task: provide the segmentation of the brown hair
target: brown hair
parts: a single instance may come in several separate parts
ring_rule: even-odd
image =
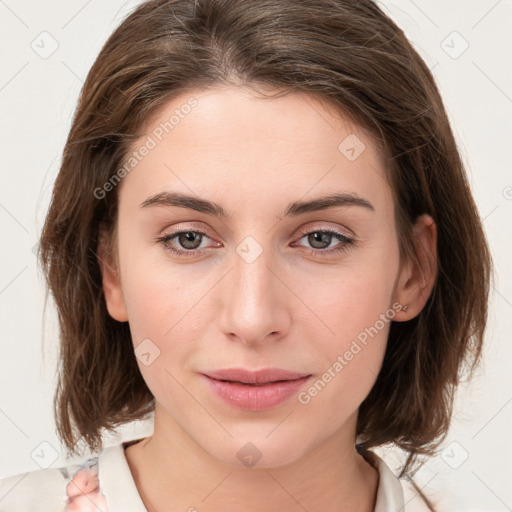
[[[289,92],[304,92],[326,100],[375,136],[388,160],[388,177],[394,192],[401,258],[414,257],[411,228],[418,216],[427,212],[437,224],[438,273],[432,293],[420,314],[408,322],[392,322],[383,367],[373,388],[360,407],[357,428],[357,447],[363,453],[385,443],[394,443],[410,454],[402,471],[411,468],[419,455],[431,455],[446,435],[450,422],[455,387],[466,369],[473,370],[479,361],[486,319],[491,266],[489,251],[463,166],[437,86],[430,71],[398,26],[370,0],[152,0],[139,5],[108,39],[86,78],[66,145],[41,239],[41,263],[58,309],[61,332],[59,379],[54,404],[58,433],[71,454],[80,440],[85,440],[92,451],[102,447],[101,431],[145,416],[154,409],[154,399],[138,369],[127,323],[116,322],[107,312],[96,253],[102,225],[112,233],[116,223],[118,186],[98,199],[94,191],[104,186],[121,166],[142,126],[170,99],[180,93],[219,84],[253,87],[260,85]]]

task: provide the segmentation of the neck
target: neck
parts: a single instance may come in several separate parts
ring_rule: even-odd
[[[356,452],[353,440],[355,435],[347,435],[346,429],[335,434],[304,456],[286,465],[266,468],[234,466],[214,458],[192,439],[173,421],[157,408],[153,435],[125,449],[125,454],[137,488],[148,512],[164,512],[206,510],[213,512],[239,512],[241,503],[246,512],[276,512],[284,510],[321,510],[343,512],[374,512],[378,484],[378,472]]]

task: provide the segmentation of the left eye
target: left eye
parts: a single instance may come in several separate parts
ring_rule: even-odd
[[[347,249],[350,245],[354,243],[355,240],[337,231],[329,229],[325,230],[316,230],[303,233],[300,239],[306,238],[308,243],[314,248],[312,249],[307,248],[307,252],[321,254],[329,254],[335,252],[339,252]],[[339,243],[330,249],[326,250],[334,239],[338,239]]]
[[[298,240],[306,238],[313,248],[305,248],[308,253],[315,254],[328,254],[345,250],[354,243],[354,239],[334,230],[327,229],[304,232]],[[205,250],[200,247],[204,238],[210,238],[204,232],[196,230],[189,230],[187,231],[181,231],[168,235],[157,238],[158,242],[162,243],[165,249],[170,252],[182,256],[195,256]],[[335,238],[340,242],[332,248],[326,250]],[[175,246],[176,242],[171,242],[177,238],[177,242],[181,248]],[[216,243],[218,248],[221,244]]]

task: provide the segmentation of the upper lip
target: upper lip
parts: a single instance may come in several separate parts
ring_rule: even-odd
[[[243,368],[232,368],[228,369],[224,369],[205,372],[205,375],[216,380],[223,380],[239,382],[251,384],[259,384],[287,380],[294,380],[309,376],[310,374],[296,372],[278,368],[266,368],[255,371],[251,371]]]

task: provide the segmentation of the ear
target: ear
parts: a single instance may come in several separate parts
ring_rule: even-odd
[[[107,233],[102,229],[100,236],[97,255],[102,277],[102,287],[103,289],[108,311],[111,317],[120,322],[124,322],[128,321],[128,317],[124,300],[118,268],[118,265],[111,251]]]
[[[430,296],[436,280],[438,270],[437,261],[437,229],[434,221],[429,215],[425,214],[420,216],[413,227],[413,242],[417,257],[413,257],[402,269],[399,276],[395,296],[398,303],[408,308],[397,313],[394,320],[399,321],[407,321],[417,316],[422,310]]]

